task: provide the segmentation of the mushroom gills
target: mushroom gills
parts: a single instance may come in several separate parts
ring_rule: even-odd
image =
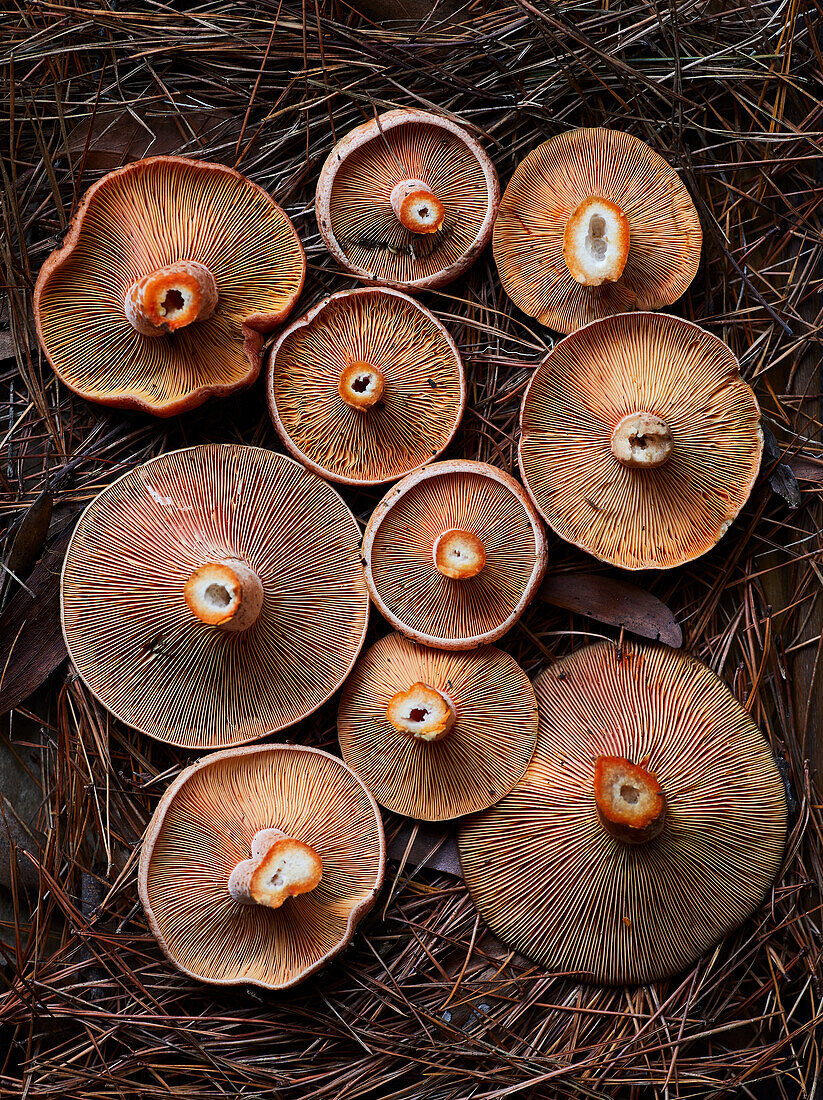
[[[566,224],[564,235],[564,258],[567,266],[574,279],[582,285],[596,287],[608,282],[615,282],[620,279],[628,259],[630,236],[628,220],[619,206],[607,199],[591,196],[581,202]]]
[[[614,838],[630,844],[644,844],[658,836],[664,827],[666,815],[665,796],[655,776],[641,765],[637,765],[621,757],[599,756],[596,761],[594,777],[594,793],[598,816],[603,828]]]
[[[235,867],[229,879],[228,890],[233,899],[241,905],[259,904],[271,908],[280,908],[289,897],[309,892],[321,882],[323,867],[321,857],[311,846],[287,835],[278,829],[266,829],[257,833],[252,842],[250,859],[241,861]]]
[[[387,707],[386,716],[388,720],[395,729],[418,740],[429,742],[439,741],[446,737],[453,727],[456,719],[456,710],[452,701],[446,694],[422,682],[417,682],[406,691],[399,692],[392,697]]]

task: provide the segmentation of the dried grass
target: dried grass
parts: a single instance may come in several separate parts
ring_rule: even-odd
[[[467,0],[407,25],[360,18],[345,0],[222,0],[179,8],[137,0],[9,0],[0,16],[0,43],[5,71],[0,250],[7,293],[0,334],[1,418],[0,512],[11,540],[27,508],[49,482],[63,518],[129,465],[172,446],[208,440],[278,445],[256,389],[168,423],[91,407],[60,386],[36,349],[30,306],[32,282],[83,191],[102,171],[143,152],[176,152],[235,164],[286,206],[307,246],[310,270],[304,302],[350,285],[320,244],[312,212],[313,185],[332,140],[377,110],[410,103],[451,112],[478,127],[505,183],[518,159],[542,139],[573,125],[611,124],[641,136],[679,168],[698,205],[705,234],[704,263],[678,310],[731,343],[758,395],[779,456],[801,475],[802,505],[790,511],[780,495],[797,488],[771,458],[743,515],[717,549],[693,567],[639,581],[667,602],[684,625],[687,647],[723,675],[760,723],[785,766],[795,804],[785,868],[763,912],[679,979],[632,991],[584,988],[513,956],[486,934],[457,878],[407,862],[343,960],[288,996],[212,991],[171,972],[147,931],[135,886],[137,844],[157,796],[189,756],[128,732],[105,715],[65,667],[9,719],[9,736],[43,794],[39,856],[14,862],[0,1021],[9,1042],[0,1070],[0,1095],[33,1098],[270,1097],[406,1097],[421,1100],[514,1097],[813,1097],[821,1071],[821,801],[811,784],[809,758],[823,765],[821,653],[821,251],[821,7],[812,0],[681,0],[570,0],[566,3]],[[451,452],[513,466],[517,407],[530,371],[551,338],[504,299],[488,252],[464,280],[425,299],[456,336],[470,373],[470,412]],[[604,629],[536,603],[505,643],[530,673]],[[296,741],[335,746],[334,709],[329,706],[294,732]],[[592,564],[570,547],[554,545],[553,569],[590,572]],[[347,494],[364,519],[380,494]]]

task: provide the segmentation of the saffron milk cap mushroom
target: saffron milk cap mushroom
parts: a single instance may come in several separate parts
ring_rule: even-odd
[[[260,371],[264,336],[285,319],[300,294],[307,264],[299,237],[285,212],[258,186],[226,166],[177,157],[160,156],[138,161],[105,175],[86,192],[64,241],[43,264],[35,289],[34,308],[39,339],[52,368],[69,388],[92,401],[168,416],[196,407],[212,395],[224,395],[252,384]]]
[[[524,484],[543,517],[558,535],[598,558],[625,569],[672,568],[705,554],[720,540],[745,504],[759,471],[763,446],[760,412],[754,392],[740,376],[738,362],[727,345],[693,323],[666,314],[640,313],[620,315],[594,322],[560,341],[536,370],[523,397],[519,457]]]
[[[511,655],[489,645],[467,653],[436,650],[416,644],[397,632],[378,641],[360,658],[344,687],[338,711],[338,731],[344,759],[361,777],[380,804],[393,811],[426,821],[443,821],[484,809],[507,794],[525,772],[535,746],[538,724],[537,706],[530,681]]]
[[[521,310],[558,332],[569,333],[597,318],[633,310],[650,310],[670,305],[685,292],[698,270],[703,234],[693,201],[674,170],[646,144],[628,133],[596,128],[585,128],[555,136],[536,148],[518,165],[504,193],[494,227],[493,249],[504,291]]]
[[[760,907],[780,866],[786,838],[787,812],[785,787],[765,738],[740,703],[710,669],[678,650],[642,644],[601,642],[583,648],[551,665],[534,683],[540,711],[540,732],[532,761],[515,789],[495,806],[459,825],[458,846],[466,883],[486,923],[506,944],[551,969],[603,984],[644,983],[680,972]]]
[[[208,445],[168,453],[130,471],[102,492],[82,515],[67,550],[62,581],[63,630],[70,657],[85,684],[118,719],[148,735],[187,748],[218,748],[253,740],[293,724],[316,709],[337,689],[352,667],[365,638],[369,601],[359,557],[359,527],[335,489],[292,459],[256,447]]]
[[[269,355],[268,396],[270,414],[280,437],[291,454],[322,476],[347,484],[373,484],[397,479],[434,458],[450,443],[462,417],[467,392],[460,354],[447,331],[428,310],[404,294],[388,288],[363,288],[336,293],[318,304],[279,336]]]
[[[499,179],[491,161],[473,134],[447,117],[415,109],[405,108],[389,111],[355,128],[335,145],[321,170],[316,193],[316,217],[324,242],[337,261],[353,274],[371,281],[415,290],[432,289],[453,281],[473,263],[490,238],[499,200]]]
[[[168,959],[188,976],[216,985],[247,984],[274,990],[289,988],[306,979],[350,943],[358,922],[372,907],[385,873],[385,843],[380,812],[361,779],[339,759],[315,748],[276,744],[221,751],[205,757],[183,771],[164,794],[151,819],[142,845],[138,879],[140,897],[151,929]]]
[[[421,644],[451,650],[471,649],[501,637],[520,618],[536,591],[547,567],[547,550],[543,526],[537,511],[519,484],[503,471],[488,464],[466,460],[448,460],[420,468],[392,487],[375,509],[367,525],[362,544],[366,581],[374,604],[392,626]]]

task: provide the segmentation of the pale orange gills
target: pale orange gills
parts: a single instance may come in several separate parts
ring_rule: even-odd
[[[416,644],[397,632],[380,640],[361,657],[344,687],[338,712],[338,732],[344,759],[360,775],[380,805],[395,812],[426,821],[445,821],[486,808],[507,794],[522,776],[533,753],[538,727],[537,703],[528,677],[510,655],[489,645],[467,653],[437,650]]]
[[[526,488],[543,517],[558,535],[599,559],[627,570],[672,568],[691,561],[715,547],[749,498],[760,467],[763,443],[758,402],[751,387],[740,377],[738,362],[727,345],[693,323],[665,314],[635,313],[596,321],[559,342],[535,372],[524,395],[521,416],[520,466]]]
[[[243,743],[288,727],[314,711],[339,687],[353,665],[365,638],[369,601],[359,554],[360,533],[355,519],[334,488],[290,458],[258,448],[235,445],[206,445],[164,454],[122,476],[96,498],[81,517],[68,549],[62,579],[63,628],[69,654],[80,676],[105,707],[126,724],[157,739],[188,748],[220,748]]]
[[[546,967],[584,981],[605,984],[644,983],[681,972],[759,908],[766,899],[781,864],[787,833],[786,789],[768,744],[744,707],[708,667],[677,650],[642,644],[602,642],[583,648],[551,665],[534,683],[541,716],[536,751],[522,779],[504,800],[458,826],[458,846],[466,883],[487,926],[510,947]]]
[[[151,929],[168,959],[189,977],[216,985],[247,984],[274,990],[290,988],[309,977],[349,944],[358,923],[372,907],[384,876],[385,842],[379,809],[361,780],[339,759],[314,748],[277,744],[222,751],[205,757],[183,771],[165,792],[151,819],[142,846],[138,879],[140,897]],[[254,864],[251,875],[243,876],[244,864]]]
[[[289,452],[320,475],[345,484],[375,484],[398,479],[438,456],[450,443],[462,418],[466,397],[464,369],[454,340],[431,312],[406,295],[388,288],[364,288],[339,292],[321,302],[279,336],[269,355],[268,380],[269,411],[278,433]]]
[[[559,332],[570,333],[595,319],[633,310],[651,310],[672,304],[685,292],[698,270],[703,234],[693,201],[674,169],[644,142],[625,132],[587,127],[555,136],[531,151],[516,168],[501,201],[493,233],[494,254],[504,291],[521,310]]]
[[[473,263],[490,239],[500,196],[497,172],[478,140],[464,127],[447,117],[416,109],[408,108],[389,111],[355,128],[338,142],[327,158],[317,183],[316,218],[325,244],[340,265],[364,280],[413,290],[433,289],[453,281]]]
[[[420,468],[391,488],[370,517],[363,540],[363,556],[367,584],[374,604],[392,626],[421,644],[452,650],[469,649],[499,639],[520,618],[536,592],[548,564],[545,533],[539,514],[518,482],[502,470],[487,464],[466,460],[448,460]]]
[[[185,158],[160,156],[139,161],[105,175],[86,192],[62,245],[45,261],[35,287],[34,306],[38,335],[47,358],[60,379],[79,395],[101,404],[142,410],[164,418],[194,408],[211,396],[228,394],[253,384],[260,371],[264,337],[287,317],[302,290],[306,267],[303,246],[289,218],[265,191],[229,167]]]

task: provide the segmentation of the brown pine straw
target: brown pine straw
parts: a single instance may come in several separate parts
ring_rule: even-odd
[[[10,887],[3,886],[0,1095],[68,1100],[245,1097],[463,1099],[585,1097],[810,1097],[821,1094],[821,795],[812,778],[823,763],[820,526],[821,143],[821,9],[812,2],[652,4],[641,0],[467,2],[403,25],[354,14],[363,1],[224,0],[182,12],[140,1],[18,2],[0,13],[0,53],[4,64],[1,251],[7,295],[0,309],[0,426],[0,506],[9,548],[26,510],[48,483],[55,493],[54,530],[116,476],[162,451],[211,440],[277,447],[260,387],[161,424],[136,414],[92,408],[57,381],[36,348],[31,311],[33,281],[84,192],[103,172],[141,154],[172,153],[227,163],[267,189],[294,221],[309,254],[307,289],[299,309],[351,284],[322,248],[313,218],[314,182],[335,139],[381,111],[410,104],[446,112],[476,128],[506,184],[517,162],[545,139],[578,125],[623,128],[645,141],[675,167],[696,203],[704,233],[703,262],[686,296],[670,308],[730,343],[775,440],[749,502],[718,546],[692,566],[631,578],[668,603],[684,627],[687,651],[707,662],[733,690],[766,734],[789,780],[792,806],[785,863],[766,906],[689,971],[649,987],[605,991],[541,969],[490,938],[456,876],[417,866],[439,842],[419,839],[403,865],[391,864],[384,893],[345,954],[305,985],[281,995],[202,987],[170,969],[148,930],[136,893],[137,844],[159,795],[193,756],[129,732],[98,707],[65,665],[3,724],[41,808],[27,826],[34,860],[16,848]],[[488,249],[466,278],[422,300],[452,332],[468,367],[467,416],[448,453],[515,469],[519,405],[530,371],[551,344],[551,333],[515,310],[500,288]],[[616,630],[536,603],[501,644],[533,678],[554,657]],[[336,750],[334,701],[291,732],[294,741]],[[571,547],[552,541],[553,571],[611,573]],[[367,518],[383,491],[344,493],[361,521]],[[798,471],[800,507],[787,507],[797,489],[778,458]],[[13,827],[16,808],[3,800],[4,820]],[[390,841],[400,820],[386,815]]]

